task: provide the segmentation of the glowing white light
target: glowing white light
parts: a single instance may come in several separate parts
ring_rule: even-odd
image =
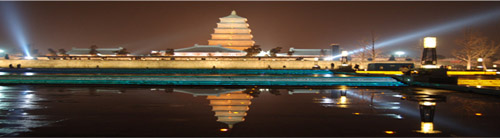
[[[332,74],[325,74],[324,77],[332,77]]]
[[[339,100],[340,104],[346,104],[347,103],[347,99],[346,96],[341,96],[340,98],[340,102]]]
[[[483,62],[483,58],[478,58],[477,61],[479,62]]]
[[[27,94],[29,95],[25,95],[25,99],[26,98],[30,99],[34,97],[34,94]]]
[[[341,55],[344,56],[342,57],[348,56],[349,52],[348,54],[348,51],[342,51]]]
[[[496,63],[495,65],[493,65],[494,68],[498,68],[497,67]]]
[[[316,57],[315,59],[314,57],[314,61],[318,61],[320,59]]]
[[[434,102],[425,101],[423,102],[418,103],[421,105],[428,106],[434,106],[437,104]]]
[[[477,85],[476,88],[482,88],[482,86],[481,85]]]
[[[34,59],[34,57],[28,56],[27,56],[23,58],[29,60]]]
[[[0,48],[0,53],[4,53],[5,51],[1,49]]]
[[[329,98],[323,98],[321,103],[333,103],[333,100]]]
[[[391,95],[394,97],[397,97],[400,98],[404,96],[400,95]]]
[[[429,69],[437,68],[437,66],[435,65],[423,65],[422,68]]]
[[[35,74],[36,73],[31,72],[27,72],[23,74],[26,74],[24,75],[31,76]]]
[[[8,73],[6,72],[0,72],[0,75],[8,75]]]
[[[436,41],[437,43],[436,37],[425,37],[424,40],[424,48],[436,48]]]
[[[401,51],[396,51],[395,54],[399,56],[397,57],[402,57],[400,56],[405,54],[405,52]]]

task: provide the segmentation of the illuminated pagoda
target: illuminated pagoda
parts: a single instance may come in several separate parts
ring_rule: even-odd
[[[227,124],[229,129],[230,129],[234,126],[233,125],[237,123],[242,122],[246,119],[243,118],[248,114],[246,113],[249,109],[249,105],[251,104],[251,99],[253,99],[253,97],[240,91],[229,93],[218,95],[220,96],[215,96],[213,95],[207,96],[207,99],[210,100],[210,104],[213,108],[212,109],[215,113],[216,118],[217,116],[217,121],[220,122]]]
[[[209,45],[220,45],[224,47],[239,50],[243,50],[252,46],[256,43],[252,40],[253,36],[250,34],[251,30],[249,29],[249,25],[246,18],[237,15],[234,9],[229,16],[219,18],[221,22],[217,23],[217,28],[214,29],[214,33],[210,35],[212,36],[209,41],[208,39]]]

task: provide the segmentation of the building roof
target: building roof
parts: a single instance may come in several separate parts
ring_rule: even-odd
[[[294,51],[295,52],[291,55],[321,55],[321,51],[322,49],[298,49],[290,48],[290,51]],[[324,52],[325,55],[330,55],[331,53],[331,49],[323,49],[324,50],[325,54]]]
[[[173,50],[176,52],[244,52],[244,51],[232,49],[223,47],[220,45],[200,45],[196,44],[192,47],[190,47],[178,49]]]
[[[237,15],[235,10],[233,10],[229,16],[221,17],[224,18],[245,18]]]
[[[117,47],[119,48],[98,48],[96,49],[100,54],[109,55],[115,54],[116,52],[122,50],[123,48],[121,47]],[[75,55],[82,54],[82,55],[89,54],[91,49],[89,48],[73,48],[67,52],[67,54],[71,54]]]

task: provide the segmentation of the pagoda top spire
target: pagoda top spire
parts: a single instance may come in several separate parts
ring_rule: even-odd
[[[245,18],[237,15],[235,10],[232,10],[231,14],[229,16],[223,17],[221,18]]]

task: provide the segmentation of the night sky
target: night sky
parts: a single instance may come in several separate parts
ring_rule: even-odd
[[[228,16],[232,10],[236,10],[238,15],[247,18],[256,44],[267,50],[275,47],[316,48],[327,48],[332,43],[338,43],[345,49],[354,49],[358,40],[369,37],[372,30],[379,38],[380,42],[407,35],[426,29],[483,14],[500,9],[500,2],[341,2],[334,1],[330,2],[14,2],[27,39],[34,49],[39,49],[41,53],[47,53],[48,48],[69,50],[73,47],[88,47],[95,45],[102,48],[109,47],[124,47],[134,54],[143,54],[153,50],[188,47],[197,44],[208,44],[208,40],[220,17]],[[456,47],[455,40],[461,37],[462,30],[466,27],[474,28],[493,40],[500,42],[500,16],[427,35],[438,37],[438,54],[449,56],[451,49]],[[0,46],[10,51],[19,47],[5,22],[6,18],[5,13],[0,15],[0,33]],[[383,48],[386,52],[400,50],[409,51],[419,49],[419,37],[410,41],[406,41]]]

